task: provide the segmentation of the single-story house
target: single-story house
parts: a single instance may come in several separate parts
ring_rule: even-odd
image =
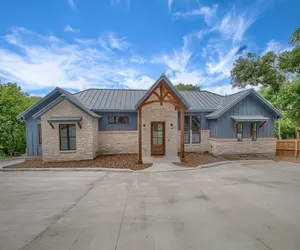
[[[281,118],[282,114],[262,97],[253,89],[244,90],[234,94],[224,96],[206,91],[178,91],[163,73],[150,89],[146,90],[124,89],[87,89],[74,94],[57,87],[38,102],[19,115],[18,119],[26,122],[26,129],[27,151],[28,156],[42,156],[44,161],[56,161],[93,159],[100,154],[124,154],[137,153],[139,161],[148,160],[153,156],[163,156],[184,159],[184,152],[202,152],[207,151],[214,155],[256,153],[275,154],[276,140],[274,136],[274,125],[275,119]]]

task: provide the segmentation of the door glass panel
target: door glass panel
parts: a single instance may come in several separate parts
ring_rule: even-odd
[[[153,137],[158,137],[158,131],[153,131]]]
[[[157,137],[161,137],[162,139],[162,134],[163,132],[162,131],[158,131],[157,133]]]
[[[157,129],[160,130],[162,130],[162,124],[156,124],[158,125]]]

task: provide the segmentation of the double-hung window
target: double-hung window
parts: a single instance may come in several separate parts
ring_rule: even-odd
[[[60,144],[60,149],[61,151],[70,150],[76,150],[76,128],[75,124],[60,124],[59,126]]]
[[[191,143],[196,144],[201,142],[201,137],[200,130],[201,132],[200,121],[200,116],[185,116],[184,119],[184,142],[185,144],[189,144]]]
[[[251,127],[250,125],[251,129],[251,135],[252,141],[256,141],[257,139],[257,124],[255,123],[251,123]]]
[[[242,141],[243,139],[243,124],[242,123],[238,123],[237,126],[237,132],[236,137],[237,135],[237,141]]]
[[[184,144],[189,144],[190,142],[190,116],[185,116],[184,119],[185,119],[184,123],[185,121],[184,126]]]
[[[194,144],[199,143],[201,142],[200,133],[200,116],[192,116],[192,143]]]

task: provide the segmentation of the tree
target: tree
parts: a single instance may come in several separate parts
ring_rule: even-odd
[[[16,119],[16,116],[22,112],[34,103],[40,99],[36,97],[31,97],[27,94],[23,92],[19,86],[15,83],[10,83],[4,84],[0,83],[0,147],[5,154],[15,155],[15,152],[24,153],[26,148],[25,125]]]
[[[187,84],[180,83],[174,87],[178,90],[194,91],[200,91],[200,86],[197,85]]]
[[[295,46],[291,51],[285,51],[277,54],[272,51],[267,52],[265,55],[261,56],[249,52],[246,56],[238,58],[238,59],[234,64],[231,74],[232,79],[231,84],[235,87],[245,88],[247,85],[254,86],[260,86],[265,90],[269,90],[273,100],[273,105],[280,110],[282,110],[281,103],[279,95],[281,91],[285,86],[290,84],[290,80],[294,78],[294,79],[300,76],[300,28],[298,28],[291,37],[289,43]],[[281,139],[280,125],[280,121],[279,119],[278,130],[278,135]]]

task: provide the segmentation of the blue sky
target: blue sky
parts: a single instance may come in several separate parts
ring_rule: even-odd
[[[263,54],[270,50],[281,51],[290,48],[288,40],[293,31],[300,25],[299,13],[300,0],[253,0],[227,1],[195,0],[56,0],[49,1],[33,0],[0,0],[0,80],[18,82],[24,90],[33,95],[43,95],[57,86],[73,91],[89,88],[138,88],[147,89],[164,71],[174,84],[182,83],[198,85],[205,89],[222,94],[228,94],[238,91],[230,87],[230,71],[234,62],[240,55],[249,51]]]

